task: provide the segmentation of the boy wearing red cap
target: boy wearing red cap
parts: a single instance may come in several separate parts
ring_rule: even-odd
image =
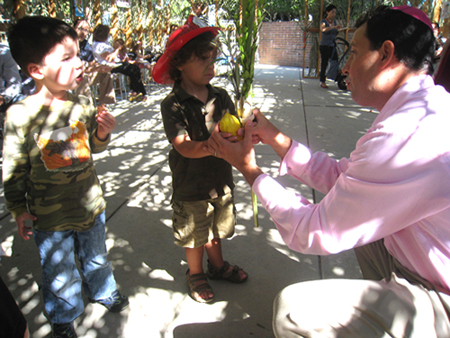
[[[217,123],[227,111],[236,115],[234,104],[225,90],[210,85],[211,79],[215,76],[214,63],[217,53],[217,48],[213,42],[218,33],[218,27],[200,27],[195,23],[196,17],[190,16],[187,22],[170,36],[165,51],[153,69],[153,79],[159,83],[174,83],[173,90],[161,103],[161,109],[166,136],[173,146],[169,154],[169,163],[173,177],[173,193],[172,197],[173,219],[173,231],[176,245],[184,247],[189,268],[186,273],[187,282],[193,299],[201,303],[210,302],[214,297],[213,291],[207,281],[207,276],[211,279],[223,279],[237,283],[245,282],[249,276],[238,266],[233,266],[222,259],[221,238],[229,238],[234,234],[235,220],[235,212],[233,196],[234,185],[231,166],[225,161],[214,156],[204,149],[211,133]],[[208,256],[208,271],[204,273],[202,261],[205,249]]]

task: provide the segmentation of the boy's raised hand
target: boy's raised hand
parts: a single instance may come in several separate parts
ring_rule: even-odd
[[[96,116],[97,124],[98,122],[97,135],[98,139],[102,141],[107,139],[108,136],[115,127],[116,125],[116,120],[114,116],[108,112],[104,106],[99,106],[98,108],[98,112]]]
[[[31,227],[26,226],[25,223],[26,220],[30,220],[34,221],[38,218],[37,217],[27,212],[24,212],[15,219],[16,225],[17,223],[18,231],[19,235],[25,240],[29,240],[29,236],[33,234]]]

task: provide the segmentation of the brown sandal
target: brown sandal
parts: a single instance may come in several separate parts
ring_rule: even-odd
[[[208,267],[207,276],[211,279],[220,279],[227,280],[234,283],[241,283],[245,282],[248,278],[248,274],[242,269],[238,265],[231,266],[229,262],[225,261],[221,268],[217,268],[211,264],[208,259]],[[242,279],[240,275],[239,271],[243,271],[246,276]],[[232,267],[231,271],[228,271],[230,267]]]
[[[196,301],[200,303],[206,303],[210,302],[214,299],[214,295],[209,298],[204,298],[200,295],[203,293],[208,292],[214,293],[211,287],[207,282],[207,276],[205,273],[201,273],[192,275],[191,276],[189,268],[186,273],[186,277],[188,286],[190,290],[190,294],[192,298]],[[202,280],[205,283],[201,283]]]

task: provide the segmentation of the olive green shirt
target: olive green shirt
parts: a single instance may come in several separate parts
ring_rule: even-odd
[[[15,218],[27,211],[36,216],[33,226],[39,230],[52,231],[74,230],[83,231],[90,229],[94,224],[95,217],[103,211],[106,205],[93,163],[92,154],[103,151],[109,142],[109,138],[105,141],[100,141],[95,135],[97,127],[96,110],[84,96],[76,97],[68,93],[68,100],[58,110],[47,106],[35,107],[29,97],[10,107],[7,112],[3,153],[3,184],[7,208]]]
[[[228,110],[232,114],[236,115],[234,105],[226,90],[208,85],[208,97],[206,105],[201,101],[185,92],[177,81],[172,91],[161,103],[161,111],[166,135],[169,141],[180,135],[188,135],[192,141],[203,141],[208,139],[216,124]],[[173,196],[172,201],[196,201],[216,198],[232,191],[234,187],[231,165],[222,159],[212,156],[194,159],[184,157],[173,147],[169,153],[169,163],[172,174]]]

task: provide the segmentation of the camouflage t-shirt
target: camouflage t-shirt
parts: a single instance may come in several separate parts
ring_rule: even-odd
[[[68,99],[58,110],[47,106],[35,107],[32,96],[10,107],[7,112],[3,153],[3,183],[7,209],[11,212],[14,218],[27,211],[38,217],[33,226],[40,230],[53,231],[75,230],[80,231],[89,230],[94,224],[95,217],[103,211],[106,205],[93,163],[92,154],[103,151],[109,142],[109,138],[105,141],[100,141],[95,135],[97,124],[95,117],[96,110],[84,96],[78,97],[68,94]]]

